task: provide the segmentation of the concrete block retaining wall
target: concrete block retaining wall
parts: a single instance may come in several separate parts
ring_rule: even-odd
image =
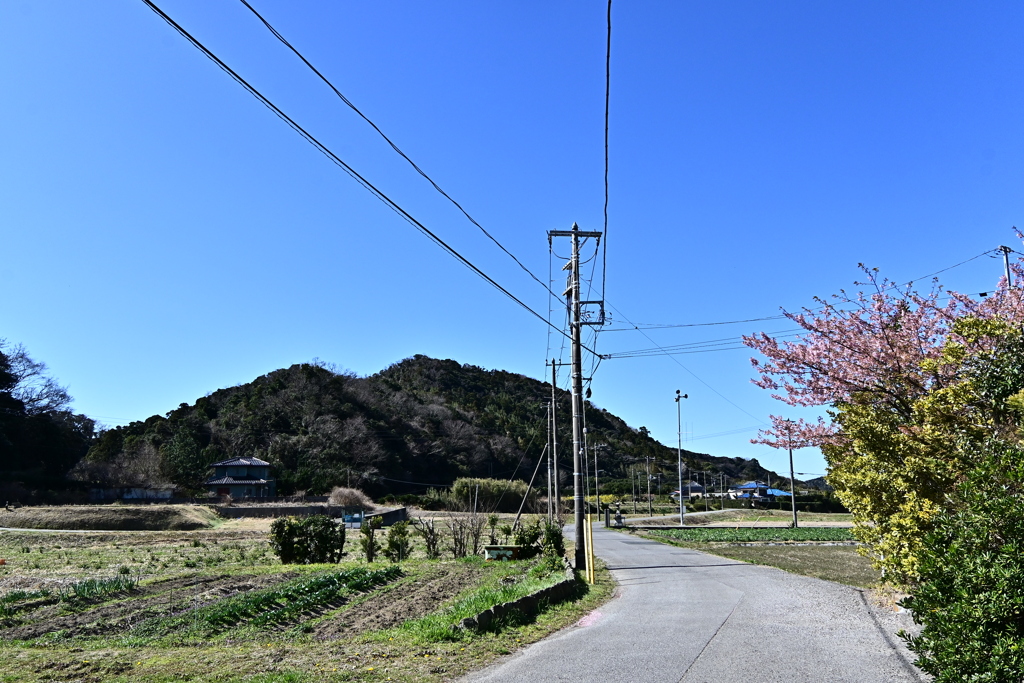
[[[496,605],[472,617],[465,618],[452,626],[452,630],[485,630],[490,624],[514,610],[527,614],[533,614],[537,612],[541,602],[546,600],[550,604],[560,602],[571,596],[577,585],[577,581],[574,571],[566,560],[565,579],[553,585],[513,601]]]
[[[310,505],[306,506],[222,506],[214,508],[218,515],[225,518],[255,518],[321,515],[326,515],[333,518],[341,518],[345,513],[345,508],[340,506],[322,505]],[[407,509],[403,507],[387,511],[366,513],[366,518],[380,517],[382,521],[382,526],[387,527],[399,521],[404,521],[408,519]]]

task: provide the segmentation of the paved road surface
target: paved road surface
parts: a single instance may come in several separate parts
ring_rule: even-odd
[[[883,628],[857,589],[670,546],[613,531],[595,528],[595,548],[619,583],[619,595],[577,624],[467,677],[473,683],[523,681],[570,681],[726,683],[813,682],[885,683],[923,680],[898,648],[892,623]]]

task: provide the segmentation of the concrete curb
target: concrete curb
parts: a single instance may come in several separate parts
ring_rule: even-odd
[[[539,590],[516,600],[496,605],[472,617],[465,618],[452,626],[452,631],[467,630],[478,632],[486,629],[496,620],[507,615],[510,611],[517,610],[526,614],[535,614],[539,609],[541,602],[545,600],[550,604],[556,603],[568,598],[576,587],[577,581],[575,573],[568,561],[563,559],[566,567],[565,579],[551,586]]]

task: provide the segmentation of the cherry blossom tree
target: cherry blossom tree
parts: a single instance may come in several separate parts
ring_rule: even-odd
[[[796,341],[781,341],[765,333],[744,337],[744,343],[764,356],[764,360],[750,359],[759,376],[753,383],[772,392],[773,397],[791,406],[835,406],[852,400],[854,396],[909,419],[916,399],[956,379],[951,366],[922,364],[927,359],[938,359],[945,344],[951,341],[979,350],[986,340],[965,340],[951,331],[956,320],[967,317],[1024,322],[1024,289],[1007,287],[1005,278],[1000,279],[997,290],[989,296],[978,298],[943,289],[935,279],[927,292],[919,292],[912,284],[900,285],[879,276],[877,269],[861,267],[868,279],[856,285],[866,288],[853,294],[843,291],[826,299],[815,298],[818,307],[782,313],[804,331]],[[842,441],[843,435],[834,423],[820,418],[812,422],[771,415],[772,425],[751,441],[781,448],[819,446]],[[1011,265],[1017,279],[1024,277],[1024,268],[1020,262]]]
[[[910,584],[916,580],[921,542],[942,511],[948,494],[971,467],[974,449],[955,446],[955,441],[983,439],[969,409],[979,401],[964,376],[965,360],[983,357],[1000,336],[976,331],[987,326],[1019,328],[1024,318],[1024,294],[1002,280],[993,295],[977,298],[945,290],[935,280],[924,294],[911,285],[900,286],[861,266],[867,276],[865,291],[818,300],[820,307],[785,315],[804,330],[796,341],[780,341],[766,334],[745,337],[746,344],[762,354],[765,360],[751,359],[759,375],[755,383],[789,406],[827,406],[829,419],[791,421],[773,414],[772,425],[751,441],[781,448],[820,446],[828,464],[827,480],[853,514],[856,538],[866,545],[861,549],[893,583]],[[1018,262],[1013,268],[1020,278],[1023,270]]]

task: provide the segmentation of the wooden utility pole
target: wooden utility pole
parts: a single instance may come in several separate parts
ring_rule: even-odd
[[[567,287],[563,293],[570,311],[571,353],[571,397],[573,444],[573,474],[575,541],[575,567],[578,572],[587,568],[586,536],[584,532],[585,516],[585,504],[583,486],[583,470],[586,454],[583,450],[584,437],[582,420],[583,400],[582,351],[582,327],[589,324],[599,325],[604,323],[603,302],[590,302],[581,300],[580,251],[580,238],[592,238],[599,241],[603,233],[579,231],[578,225],[574,223],[570,231],[548,231],[549,241],[554,237],[571,237],[571,259],[563,269],[570,271]],[[598,321],[583,321],[583,306],[596,303],[601,305],[602,313]]]

